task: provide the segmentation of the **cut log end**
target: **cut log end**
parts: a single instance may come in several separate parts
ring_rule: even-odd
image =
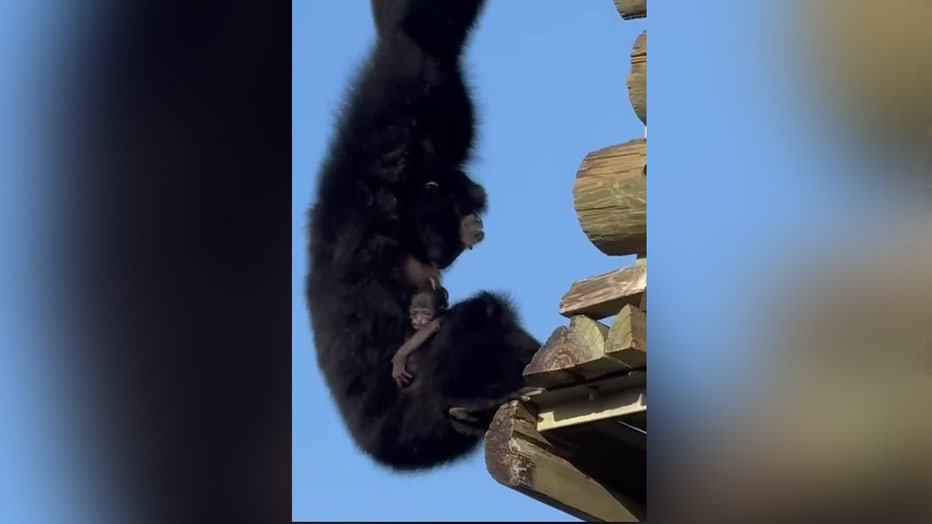
[[[585,521],[638,522],[638,517],[611,488],[603,485],[596,479],[581,471],[568,460],[544,437],[536,430],[534,417],[520,402],[512,402],[501,407],[496,414],[485,439],[485,453],[487,469],[494,480],[505,486],[557,508]]]
[[[535,355],[524,371],[525,380],[530,386],[549,387],[570,385],[578,382],[646,366],[646,315],[635,306],[627,305],[620,311],[611,328],[585,316],[574,316],[568,327],[559,327]]]
[[[607,255],[646,255],[646,178],[645,174],[646,158],[646,139],[638,139],[627,143],[609,147],[590,153],[583,161],[578,171],[574,188],[574,205],[581,228],[594,246]]]
[[[619,14],[624,20],[630,20],[639,18],[643,18],[647,16],[647,0],[614,0],[614,3]]]
[[[644,31],[635,41],[631,57],[631,69],[627,79],[627,86],[629,98],[632,108],[639,119],[644,125],[647,125],[647,100],[646,93],[647,71],[647,44],[646,31]]]

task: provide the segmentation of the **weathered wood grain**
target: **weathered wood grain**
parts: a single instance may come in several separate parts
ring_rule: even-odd
[[[617,314],[627,304],[642,306],[646,312],[646,302],[647,268],[646,259],[639,259],[633,265],[575,282],[560,301],[560,314],[564,316],[585,315],[595,319],[600,319]]]
[[[585,316],[572,316],[569,327],[559,327],[535,355],[524,371],[525,380],[530,386],[549,387],[567,385],[627,370],[646,366],[646,315],[635,307],[628,304],[620,311],[611,329]]]
[[[558,327],[541,349],[534,356],[523,372],[528,385],[545,387],[575,382],[577,378],[592,377],[607,374],[623,368],[613,361],[600,362],[604,352],[605,340],[610,328],[587,317],[577,316],[571,319],[569,327]]]
[[[589,153],[583,161],[577,173],[573,193],[574,205],[581,228],[593,245],[607,255],[645,255],[647,250],[646,237],[647,206],[646,197],[646,158],[647,146],[646,139],[637,139],[626,143],[608,147]]]
[[[631,55],[631,69],[626,81],[630,103],[635,113],[642,123],[647,124],[647,102],[646,91],[647,69],[647,32],[645,31],[639,35],[635,41]]]
[[[577,468],[573,463],[562,457],[554,446],[536,431],[534,415],[518,402],[514,401],[499,408],[485,439],[485,453],[487,469],[496,481],[506,486],[586,521],[613,522],[637,522],[638,518],[625,504],[623,497]]]
[[[647,337],[646,314],[632,305],[626,305],[617,316],[609,332],[605,342],[605,355],[618,361],[628,368],[636,368],[647,367]]]
[[[614,3],[619,14],[624,20],[628,20],[646,17],[647,15],[647,0],[614,0]]]

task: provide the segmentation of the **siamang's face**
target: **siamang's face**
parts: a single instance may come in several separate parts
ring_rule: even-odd
[[[403,207],[411,212],[407,218],[408,230],[413,234],[412,247],[415,256],[433,264],[442,269],[451,265],[467,246],[468,243],[476,244],[481,238],[481,221],[475,226],[475,220],[467,217],[476,216],[486,209],[486,195],[483,187],[473,182],[463,173],[456,176],[440,178],[412,184],[408,196],[411,200]],[[464,234],[464,218],[470,226]],[[480,232],[477,240],[475,236],[477,227]],[[470,233],[473,237],[465,239]]]

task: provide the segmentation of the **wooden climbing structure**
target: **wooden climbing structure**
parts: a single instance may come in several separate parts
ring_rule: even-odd
[[[528,385],[545,388],[525,401],[513,401],[499,408],[485,440],[486,463],[491,476],[502,484],[587,521],[646,521],[646,365],[647,361],[646,316],[646,138],[641,138],[595,151],[585,157],[577,173],[573,196],[580,227],[595,247],[608,256],[637,255],[635,264],[573,283],[559,304],[561,314],[569,319],[568,325],[556,329],[523,372]],[[634,114],[646,125],[646,31],[634,41],[627,87]],[[614,0],[623,20],[647,17],[646,0]]]

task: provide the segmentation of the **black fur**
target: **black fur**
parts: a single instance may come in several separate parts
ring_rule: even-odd
[[[513,307],[503,298],[484,291],[444,312],[441,330],[408,361],[415,378],[412,386],[398,392],[391,377],[391,357],[404,341],[409,325],[408,308],[416,289],[403,278],[402,261],[409,255],[444,270],[464,251],[459,232],[463,217],[486,209],[485,191],[462,171],[472,150],[475,117],[459,61],[469,32],[482,9],[482,0],[372,0],[379,40],[351,89],[320,177],[316,203],[310,212],[310,268],[306,290],[319,365],[355,443],[376,461],[397,470],[427,469],[459,458],[475,448],[479,437],[456,430],[447,412],[452,406],[486,406],[523,386],[521,371],[540,344],[520,326]]]

